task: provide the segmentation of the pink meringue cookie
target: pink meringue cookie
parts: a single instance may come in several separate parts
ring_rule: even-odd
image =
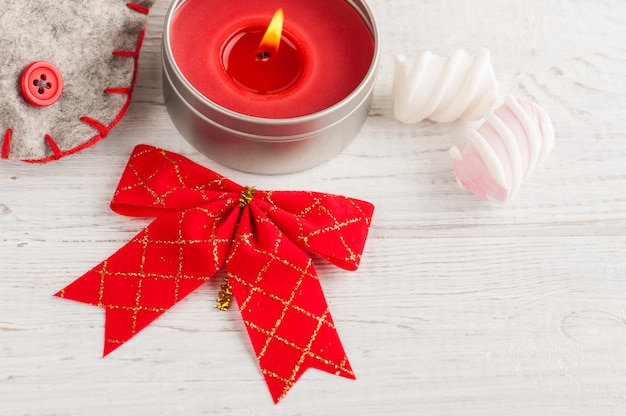
[[[544,160],[553,148],[555,136],[553,125],[547,113],[535,103],[509,95],[501,106],[485,115],[485,121],[478,130],[470,129],[466,131],[467,143],[461,152],[456,146],[450,149],[453,169],[458,183],[467,190],[484,199],[500,202],[505,202],[516,194],[522,182],[532,171],[538,163]]]

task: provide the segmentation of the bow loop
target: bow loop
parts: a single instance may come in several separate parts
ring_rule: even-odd
[[[243,188],[239,185],[216,173],[199,165],[192,161],[178,154],[146,145],[137,145],[123,173],[111,203],[111,210],[123,215],[141,217],[154,217],[167,212],[178,211],[200,206],[212,201],[238,197]]]
[[[274,191],[261,193],[258,205],[262,207],[271,221],[277,225],[290,239],[302,249],[347,270],[356,270],[360,264],[361,256],[369,229],[374,208],[372,204],[364,201],[343,196],[303,191]]]

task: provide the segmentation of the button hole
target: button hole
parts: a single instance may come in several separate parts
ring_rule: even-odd
[[[42,81],[46,81],[47,78],[45,74],[41,74],[40,78],[41,78]]]

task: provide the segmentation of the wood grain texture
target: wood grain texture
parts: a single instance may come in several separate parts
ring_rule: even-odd
[[[334,415],[623,415],[626,408],[626,102],[626,3],[619,0],[588,1],[442,0],[370,0],[381,36],[381,63],[371,115],[359,136],[339,157],[311,170],[290,175],[256,176],[227,169],[195,152],[174,129],[161,100],[160,41],[167,0],[158,0],[152,11],[140,63],[138,84],[129,113],[105,141],[74,156],[45,165],[0,163],[0,415]],[[132,148],[142,142],[177,151],[243,184],[265,189],[305,189],[343,194],[372,201],[377,209],[361,268],[350,274],[318,261],[317,266],[336,324],[358,380],[350,381],[312,370],[306,373],[279,406],[272,403],[237,312],[219,312],[213,309],[219,278],[202,287],[109,357],[101,359],[104,315],[100,309],[51,297],[54,293],[131,239],[148,221],[121,217],[108,210],[108,203]],[[541,104],[553,118],[558,140],[553,154],[524,183],[515,199],[503,207],[486,203],[456,187],[447,152],[452,145],[462,146],[465,123],[401,125],[393,119],[391,91],[394,54],[414,55],[427,48],[442,56],[462,47],[471,53],[481,46],[489,48],[502,92],[523,95]]]

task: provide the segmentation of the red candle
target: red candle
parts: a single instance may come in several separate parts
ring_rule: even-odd
[[[173,17],[170,28],[170,42],[174,61],[188,82],[202,95],[223,108],[250,116],[277,119],[303,116],[319,112],[338,103],[352,93],[366,76],[372,64],[375,47],[372,33],[356,10],[344,0],[317,0],[313,1],[295,0],[187,0],[179,8]],[[277,47],[262,42],[273,14],[279,9],[285,12]]]
[[[300,47],[287,33],[283,33],[284,14],[282,9],[279,9],[266,29],[262,28],[245,28],[233,35],[226,43],[221,54],[223,68],[230,77],[232,81],[245,90],[258,94],[267,95],[280,93],[286,91],[298,82],[303,72],[305,62]]]

